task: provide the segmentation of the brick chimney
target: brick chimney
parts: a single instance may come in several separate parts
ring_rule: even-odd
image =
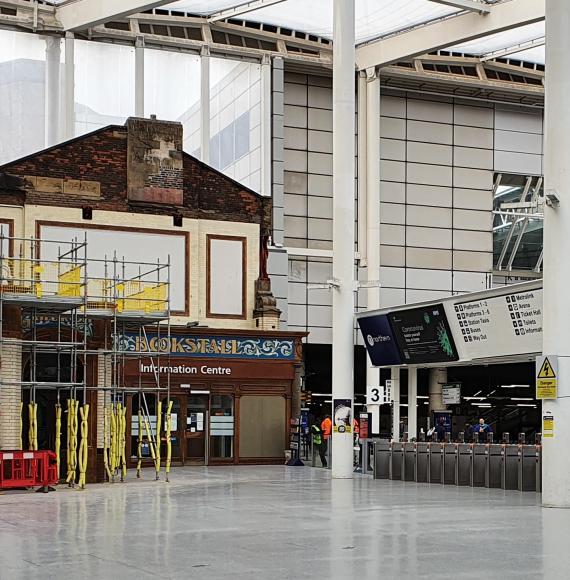
[[[135,118],[129,118],[126,123],[128,135],[127,188],[128,199],[134,201],[173,205],[183,205],[183,161],[182,154],[183,132],[182,124],[175,122],[161,121],[152,116],[151,119]]]

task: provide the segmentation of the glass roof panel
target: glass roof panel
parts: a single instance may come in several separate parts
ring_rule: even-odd
[[[356,39],[358,43],[385,35],[459,12],[456,8],[438,4],[427,0],[357,0],[356,5]],[[244,19],[290,28],[332,39],[333,14],[333,0],[288,0],[284,2],[246,13]],[[193,14],[208,15],[244,2],[240,0],[180,0],[164,7],[173,10],[182,10]]]
[[[516,46],[545,36],[545,26],[544,22],[540,22],[486,37],[452,47],[447,50],[480,56],[499,50]],[[520,47],[524,50],[526,47]],[[515,58],[521,58],[520,56]]]

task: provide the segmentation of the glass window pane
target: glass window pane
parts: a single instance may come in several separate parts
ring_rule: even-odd
[[[210,430],[211,436],[211,447],[210,454],[212,458],[223,458],[228,459],[233,458],[234,428],[234,418],[233,413],[234,403],[234,399],[232,395],[212,395],[210,408],[211,412],[211,426]]]
[[[210,163],[220,171],[259,192],[261,183],[261,70],[260,65],[252,63],[234,61],[229,59],[210,58]]]
[[[91,41],[76,41],[75,46],[75,134],[80,135],[111,124],[124,124],[128,116],[133,116],[135,111],[135,52],[133,47],[99,43]]]
[[[2,133],[0,141],[0,165],[44,148],[45,144],[45,55],[46,45],[44,39],[37,35],[0,30],[0,126]]]
[[[185,152],[199,156],[200,152],[200,128],[201,124],[200,111],[201,72],[200,57],[196,55],[166,51],[146,49],[145,54],[145,116],[155,114],[158,119],[182,122],[184,129],[184,143],[183,148]]]

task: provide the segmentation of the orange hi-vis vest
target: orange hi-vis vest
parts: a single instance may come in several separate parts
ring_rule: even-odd
[[[326,418],[322,421],[321,426],[321,430],[323,431],[324,437],[325,440],[329,439],[331,434],[332,428],[332,422],[330,418]]]

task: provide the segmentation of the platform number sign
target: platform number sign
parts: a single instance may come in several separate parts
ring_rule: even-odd
[[[366,402],[367,405],[377,405],[384,404],[390,401],[391,385],[392,381],[386,381],[386,386],[371,385],[367,385]]]

